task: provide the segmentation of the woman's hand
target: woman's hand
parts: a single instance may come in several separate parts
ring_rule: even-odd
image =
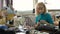
[[[44,20],[40,20],[40,23],[44,24],[46,21]]]
[[[41,25],[42,24],[44,24],[51,25],[49,23],[44,20],[40,20]]]
[[[35,28],[39,25],[35,24],[34,27]]]

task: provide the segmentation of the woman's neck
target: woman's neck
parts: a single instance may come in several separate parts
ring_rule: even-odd
[[[47,14],[45,13],[39,13],[42,14]]]

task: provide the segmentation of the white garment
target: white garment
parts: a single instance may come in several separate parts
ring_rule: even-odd
[[[19,17],[15,16],[14,19],[14,24],[15,26],[24,25],[24,22],[25,18],[21,17]]]

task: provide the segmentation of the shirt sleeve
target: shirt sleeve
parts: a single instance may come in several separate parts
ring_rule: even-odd
[[[36,17],[35,18],[35,22],[37,25],[38,20],[38,16]]]
[[[48,17],[48,21],[50,24],[54,24],[52,23],[54,22],[52,17],[49,13]]]

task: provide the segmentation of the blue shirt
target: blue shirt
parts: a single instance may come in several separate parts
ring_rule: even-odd
[[[50,14],[46,13],[47,14],[40,14],[37,16],[36,17],[36,23],[40,22],[38,21],[40,20],[44,20],[49,23],[52,24],[53,24],[53,20]]]

